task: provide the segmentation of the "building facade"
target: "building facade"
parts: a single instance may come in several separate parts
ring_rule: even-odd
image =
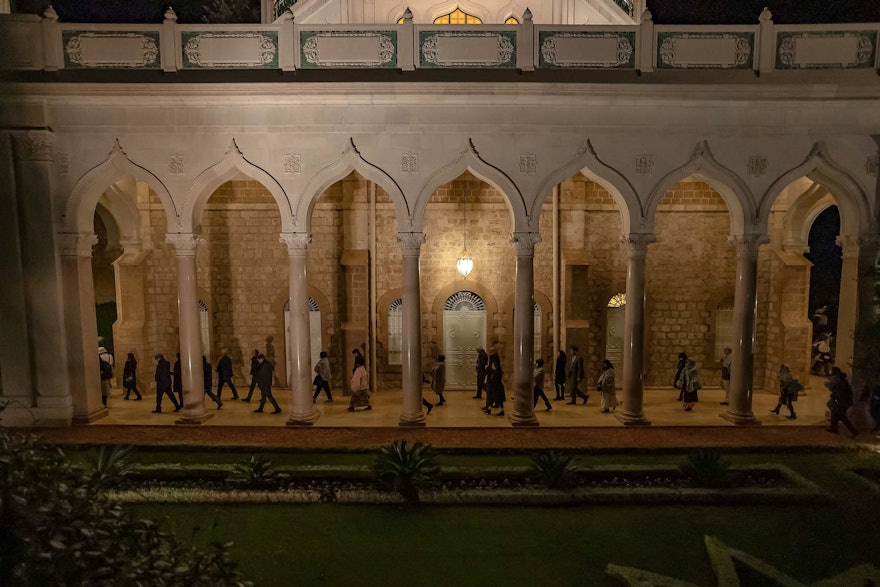
[[[0,15],[4,38],[0,194],[4,268],[0,370],[7,423],[64,425],[101,418],[96,305],[115,305],[111,336],[118,364],[131,351],[142,364],[142,387],[148,387],[152,355],[181,353],[185,402],[181,424],[205,421],[201,355],[213,362],[225,348],[244,377],[253,348],[273,358],[289,403],[289,425],[314,424],[310,382],[317,352],[328,350],[341,388],[355,347],[366,354],[374,385],[402,393],[401,425],[422,425],[421,379],[439,353],[448,356],[450,388],[473,390],[475,347],[497,348],[516,398],[512,425],[537,425],[531,398],[532,361],[542,356],[551,367],[558,349],[579,345],[592,382],[605,358],[613,359],[622,382],[623,424],[647,424],[642,400],[652,387],[671,385],[679,351],[698,360],[707,382],[719,378],[721,348],[733,348],[732,397],[725,419],[752,424],[752,391],[773,385],[781,362],[803,378],[811,363],[809,230],[819,213],[837,206],[843,259],[836,335],[838,364],[851,371],[857,325],[874,316],[872,274],[878,254],[878,142],[880,131],[879,24],[776,26],[766,11],[755,26],[661,27],[631,5],[594,1],[526,6],[460,2],[419,5],[300,1],[274,21],[259,25],[178,25],[171,10],[158,25],[63,24],[53,15]],[[474,264],[466,277],[456,269],[464,248]]]

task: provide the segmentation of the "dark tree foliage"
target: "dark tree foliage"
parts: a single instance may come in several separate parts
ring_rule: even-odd
[[[260,23],[260,0],[64,0],[52,0],[52,5],[58,14],[60,22],[99,23],[161,23],[168,5],[172,6],[180,24],[205,23]],[[17,12],[42,13],[50,3],[46,0],[18,0],[14,7]]]
[[[756,24],[764,6],[770,9],[775,24],[847,23],[852,22],[880,22],[880,3],[864,0],[647,0],[647,7],[651,11],[654,22],[658,24]]]
[[[237,571],[237,565],[228,554],[228,545],[215,543],[209,552],[181,546],[174,537],[162,532],[155,522],[135,519],[127,512],[106,498],[107,474],[115,467],[102,466],[102,475],[72,466],[61,451],[44,445],[35,438],[0,429],[0,585],[7,587],[22,587],[34,585],[155,586],[205,587],[250,585]],[[105,455],[104,461],[117,460]]]

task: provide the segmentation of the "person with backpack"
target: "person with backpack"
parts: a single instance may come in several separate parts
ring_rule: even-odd
[[[112,383],[114,359],[112,354],[108,352],[104,346],[98,346],[98,352],[100,373],[101,387],[102,403],[106,408],[109,396]]]

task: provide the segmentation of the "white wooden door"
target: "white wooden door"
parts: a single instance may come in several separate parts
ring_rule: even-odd
[[[476,389],[476,377],[475,366],[478,346],[485,348],[485,337],[486,315],[484,310],[476,310],[461,309],[444,311],[444,345],[446,360],[446,385],[448,389]]]

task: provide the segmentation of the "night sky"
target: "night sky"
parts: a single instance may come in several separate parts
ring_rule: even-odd
[[[818,216],[811,227],[808,243],[811,252],[805,255],[814,265],[811,270],[809,311],[811,317],[817,308],[827,304],[829,310],[829,327],[832,333],[836,331],[838,306],[842,264],[841,249],[835,242],[840,230],[840,218],[837,206],[831,206]]]

